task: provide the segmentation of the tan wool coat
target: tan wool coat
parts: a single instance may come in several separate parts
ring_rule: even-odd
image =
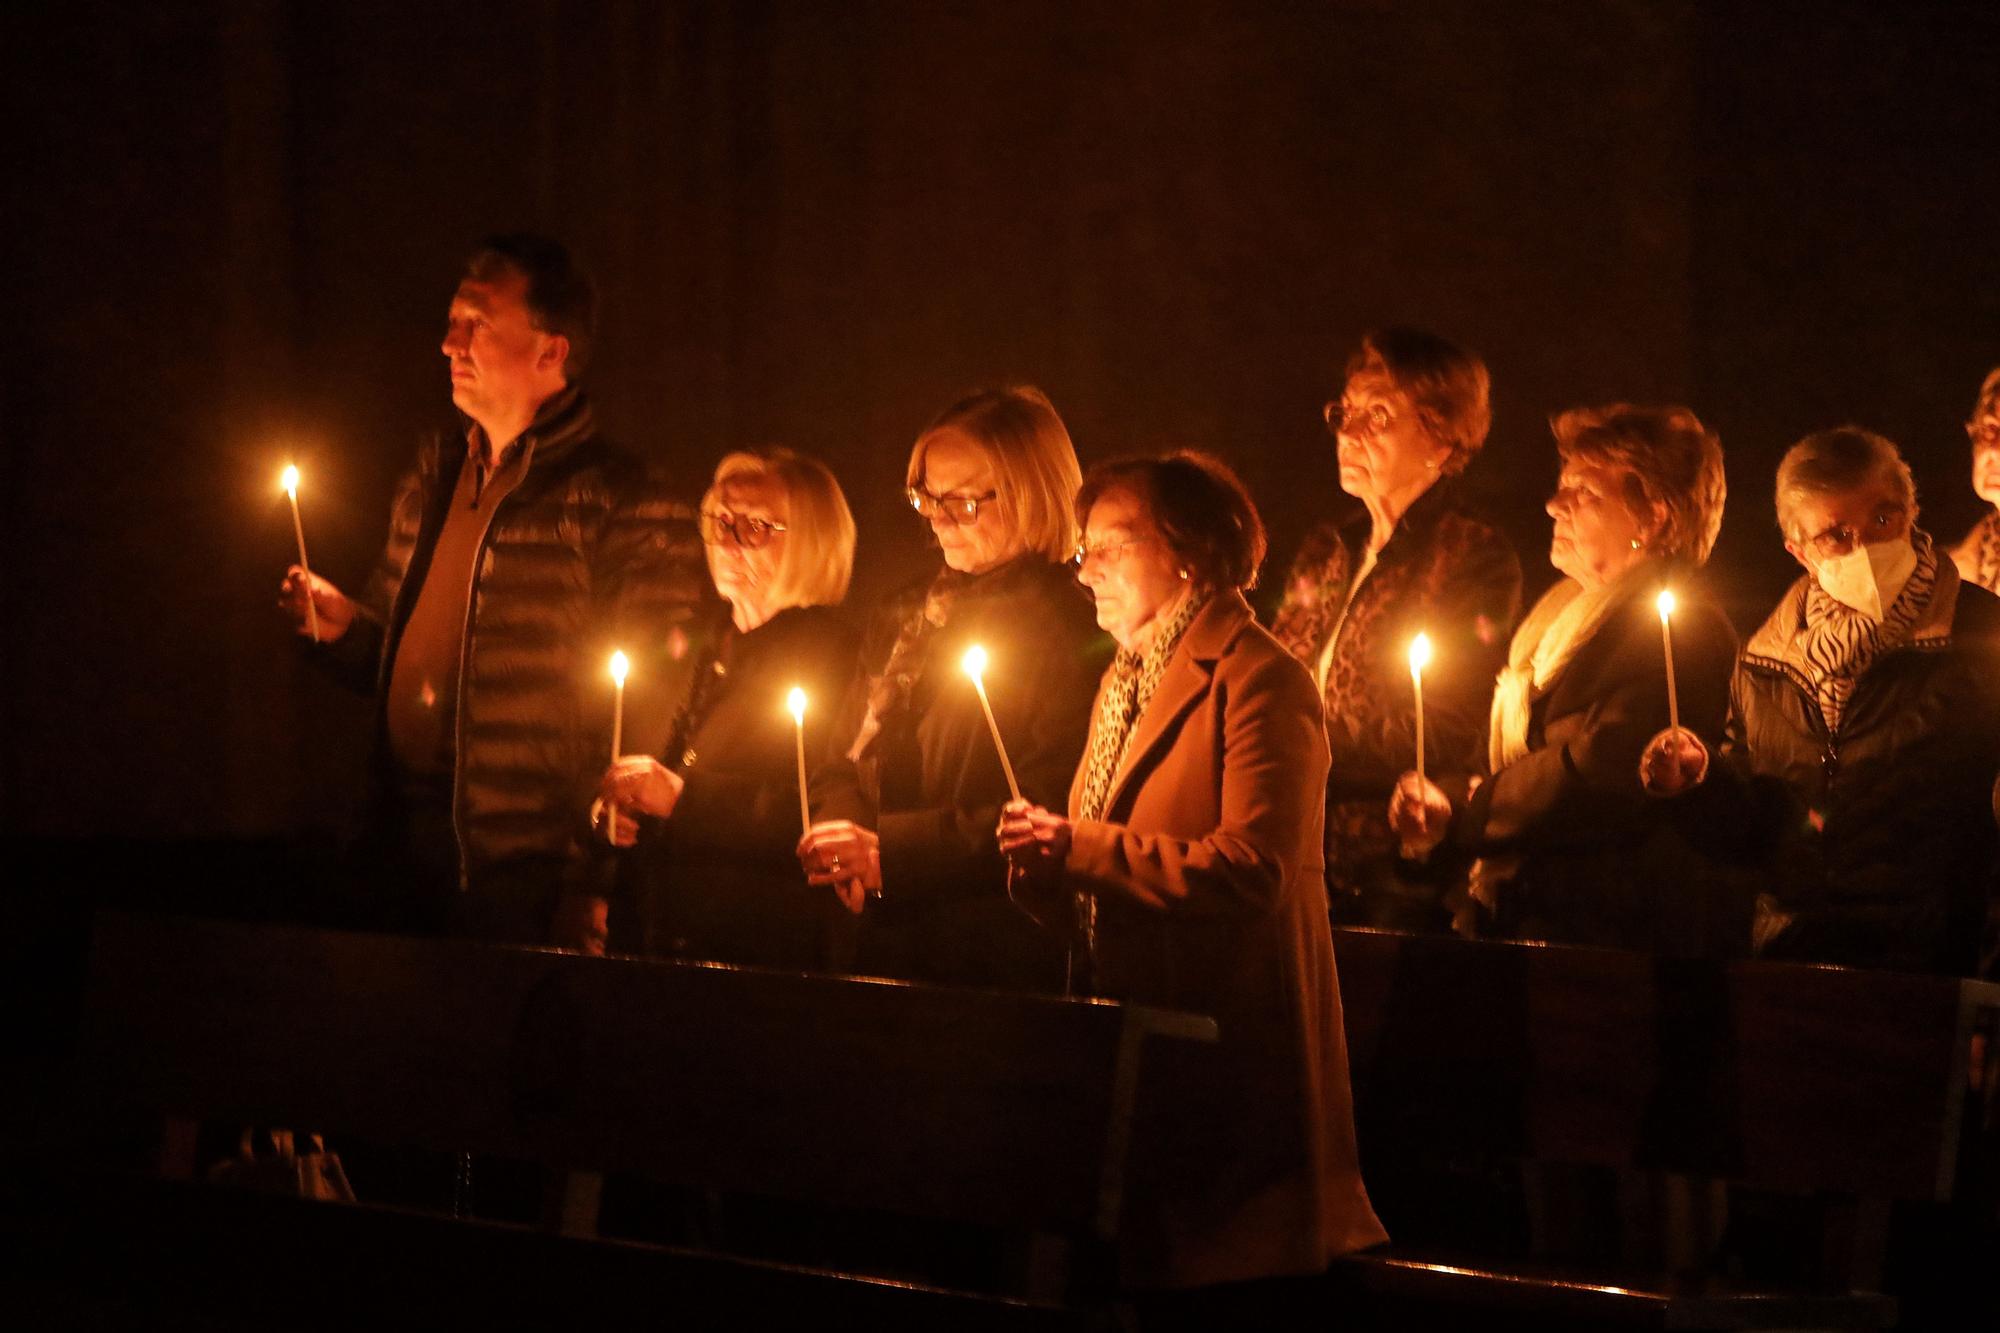
[[[1136,728],[1102,820],[1076,820],[1067,867],[1070,885],[1099,899],[1098,989],[1108,996],[1209,1015],[1219,1021],[1219,1044],[1159,1041],[1148,1050],[1132,1158],[1121,1267],[1133,1287],[1184,1287],[1322,1270],[1332,1258],[1385,1240],[1359,1176],[1341,1007],[1327,911],[1322,842],[1328,751],[1318,693],[1308,672],[1256,623],[1240,594],[1218,593],[1190,625]],[[1069,800],[1074,819],[1084,780],[1080,771]]]

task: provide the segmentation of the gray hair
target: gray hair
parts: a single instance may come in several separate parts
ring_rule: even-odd
[[[1808,498],[1850,494],[1878,481],[1886,482],[1914,524],[1918,513],[1917,494],[1912,472],[1896,445],[1885,437],[1861,427],[1850,425],[1809,435],[1790,448],[1778,467],[1775,498],[1777,522],[1787,541],[1797,542],[1807,535],[1795,530],[1796,508]]]

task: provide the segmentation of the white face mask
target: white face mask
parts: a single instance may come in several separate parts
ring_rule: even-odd
[[[1891,606],[1916,568],[1918,557],[1908,536],[1894,540],[1858,546],[1843,554],[1823,561],[1815,571],[1817,580],[1826,593],[1840,603],[1877,621],[1882,619],[1887,608]]]

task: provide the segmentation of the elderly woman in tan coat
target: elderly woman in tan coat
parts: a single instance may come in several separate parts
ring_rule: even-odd
[[[999,840],[1017,869],[1017,898],[1038,903],[1038,918],[1074,927],[1099,994],[1215,1016],[1222,1035],[1213,1047],[1177,1043],[1150,1056],[1164,1076],[1141,1114],[1121,1269],[1133,1289],[1184,1289],[1319,1272],[1331,1258],[1385,1239],[1358,1176],[1342,1019],[1328,919],[1322,850],[1323,786],[1329,760],[1313,679],[1254,619],[1243,597],[1266,548],[1260,519],[1239,481],[1216,459],[1186,453],[1100,466],[1086,480],[1077,503],[1084,531],[1078,578],[1094,593],[1097,618],[1121,648],[1099,690],[1086,752],[1063,815],[1020,801],[1004,808]],[[1256,1284],[1215,1292],[1236,1313],[1258,1298]],[[1179,1317],[1191,1309],[1184,1291],[1170,1305]]]

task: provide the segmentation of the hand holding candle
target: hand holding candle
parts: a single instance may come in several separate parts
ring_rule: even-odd
[[[288,464],[282,473],[281,484],[289,499],[295,529],[301,570],[304,576],[306,605],[309,635],[315,643],[320,641],[318,618],[312,590],[312,580],[298,504],[297,495],[300,474],[297,466]]]
[[[1681,730],[1679,721],[1677,688],[1671,627],[1671,619],[1677,608],[1675,593],[1664,588],[1655,601],[1661,624],[1665,672],[1669,711],[1669,727],[1651,740],[1641,754],[1639,776],[1642,788],[1650,795],[1662,797],[1674,796],[1702,784],[1708,771],[1708,749],[1698,736]]]
[[[976,644],[968,648],[961,660],[961,668],[970,679],[977,693],[1013,800],[1020,802],[1023,798],[983,684],[983,675],[988,664],[987,654],[983,647]]]
[[[1427,634],[1419,632],[1411,642],[1408,652],[1409,663],[1413,684],[1415,711],[1415,770],[1420,784],[1426,780],[1424,711],[1422,683],[1423,671],[1432,659],[1432,649]]]

